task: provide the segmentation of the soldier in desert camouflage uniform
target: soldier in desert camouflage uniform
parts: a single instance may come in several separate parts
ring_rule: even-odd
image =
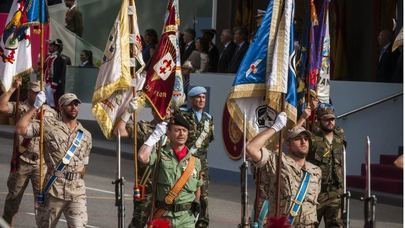
[[[10,173],[7,181],[8,191],[5,202],[4,207],[3,217],[5,221],[12,225],[14,216],[18,211],[24,193],[29,181],[31,181],[34,195],[34,203],[39,191],[39,178],[40,174],[39,165],[39,136],[31,139],[25,139],[20,136],[17,139],[17,148],[14,148]],[[21,78],[17,78],[10,90],[1,95],[0,100],[0,112],[7,113],[13,116],[17,112],[20,117],[30,109],[34,104],[37,93],[41,91],[39,82],[29,82],[29,90],[27,95],[27,99],[18,106],[18,113],[17,111],[15,102],[9,102],[9,100],[14,91],[21,85]],[[49,117],[57,117],[57,112],[46,105],[44,107],[44,116]],[[34,115],[30,121],[37,122],[39,115]],[[47,169],[42,169],[43,176]]]
[[[320,168],[310,163],[305,160],[309,149],[309,141],[311,133],[300,127],[288,130],[285,140],[288,150],[288,154],[282,154],[281,178],[280,181],[281,188],[280,197],[280,215],[294,218],[292,225],[295,227],[314,227],[318,224],[316,210],[317,198],[320,191],[321,177],[321,172]],[[285,113],[280,113],[272,127],[263,131],[253,138],[247,146],[247,152],[257,167],[261,168],[267,164],[270,168],[267,173],[267,178],[270,179],[270,187],[268,192],[270,205],[270,216],[274,216],[276,211],[275,205],[276,181],[277,154],[266,149],[265,144],[274,134],[284,128],[286,123],[286,117]],[[302,182],[305,173],[310,174],[307,190],[300,209],[294,215],[291,208]]]
[[[52,176],[56,177],[55,181],[50,187],[48,192],[45,192],[45,203],[39,207],[38,211],[37,222],[38,227],[56,227],[62,211],[66,219],[68,227],[85,227],[88,221],[87,214],[86,192],[84,178],[85,170],[89,160],[89,156],[92,145],[92,140],[91,135],[77,120],[80,101],[75,94],[68,93],[61,96],[59,100],[59,106],[61,114],[61,119],[53,118],[44,118],[44,122],[45,162],[47,166],[47,173],[45,179],[45,187]],[[38,137],[40,128],[39,123],[30,123],[30,118],[45,101],[45,94],[41,91],[36,98],[35,104],[17,123],[16,128],[16,132],[25,137]],[[64,155],[75,142],[76,148],[70,160]],[[63,171],[56,170],[56,167],[63,162],[65,166]],[[77,140],[79,133],[83,133],[82,138],[78,144]]]
[[[201,187],[201,196],[200,200],[201,206],[201,211],[196,227],[208,227],[209,223],[208,204],[208,187],[209,183],[208,162],[207,155],[209,143],[213,141],[214,137],[214,125],[212,116],[206,112],[203,111],[205,107],[207,90],[204,87],[198,86],[191,89],[188,93],[188,97],[191,101],[191,108],[181,110],[184,116],[190,125],[189,137],[186,144],[190,148],[190,152],[200,159],[204,183]]]

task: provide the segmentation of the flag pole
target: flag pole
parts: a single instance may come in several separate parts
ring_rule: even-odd
[[[138,148],[137,141],[137,112],[133,112],[133,136],[134,142],[133,140],[134,168],[134,189],[133,196],[134,200],[140,199],[141,195],[138,178],[138,153],[137,146]],[[135,37],[132,37],[132,42],[130,42],[130,58],[131,60],[130,69],[131,79],[135,79],[135,70],[136,65],[135,58],[134,47]],[[133,26],[133,18],[134,10],[136,9],[133,9],[134,5],[134,0],[129,0],[129,8],[128,12],[129,22],[129,30],[130,36],[133,36],[134,32]],[[132,93],[134,98],[137,97],[136,88],[132,86]]]
[[[276,179],[277,190],[276,193],[276,206],[275,204],[276,211],[275,216],[278,217],[280,216],[280,211],[281,189],[281,185],[280,183],[281,179],[281,175],[282,155],[282,142],[283,138],[282,131],[279,131],[279,146],[277,162]],[[281,111],[279,112],[284,112],[285,110],[285,95],[283,92],[281,95],[281,102],[280,100],[281,106]]]
[[[310,0],[309,8],[310,12],[310,20],[311,22],[309,36],[310,36],[309,40],[310,40],[309,44],[313,40],[313,36],[314,36],[313,32],[312,27],[318,25],[319,23],[317,18],[316,7],[314,1],[315,0]],[[311,101],[312,99],[310,95],[311,85],[310,87],[311,79],[311,67],[309,67],[309,74],[306,79],[307,88],[306,95],[306,107],[310,108]],[[313,122],[311,123],[308,122],[310,121],[306,121],[306,129],[309,130],[312,128]],[[311,54],[311,52],[307,52],[309,53],[309,61],[308,61],[310,64],[313,63],[313,57]],[[310,49],[312,49],[313,48],[311,43],[310,45]],[[318,74],[318,73],[319,72],[315,73]]]
[[[43,192],[43,182],[44,178],[43,174],[44,152],[44,119],[43,115],[44,111],[43,106],[41,106],[39,116],[40,114],[40,132],[39,153],[39,168],[40,172],[39,175],[40,179],[39,184],[39,189],[38,202],[42,204],[44,203],[45,196]],[[45,7],[41,5],[46,3],[42,1],[41,0],[39,4],[40,18],[40,85],[41,91],[44,91],[44,36],[44,25],[42,21],[43,18],[44,20],[43,10],[41,10]]]

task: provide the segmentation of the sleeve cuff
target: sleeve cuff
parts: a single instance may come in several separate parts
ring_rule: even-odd
[[[13,103],[9,102],[7,103],[8,109],[8,114],[14,114],[16,112],[15,107],[15,105]]]
[[[260,148],[261,154],[261,158],[256,162],[254,162],[255,167],[260,168],[264,166],[265,166],[269,159],[269,152],[266,148],[262,148],[261,150]]]

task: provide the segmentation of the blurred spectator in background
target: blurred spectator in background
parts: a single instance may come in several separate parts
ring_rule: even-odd
[[[83,21],[81,12],[77,9],[76,3],[75,0],[65,0],[65,6],[69,9],[66,13],[65,20],[66,25],[65,26],[66,28],[74,33],[80,37],[82,36],[83,30]]]
[[[219,57],[219,52],[217,47],[213,42],[213,40],[216,34],[216,30],[214,29],[204,29],[202,30],[203,34],[203,37],[209,41],[209,49],[208,53],[209,59],[208,72],[217,72],[217,65]]]
[[[195,37],[195,31],[196,30],[188,28],[190,29],[186,29],[183,33],[183,45],[179,48],[181,48],[181,64],[185,64],[183,63],[188,59],[191,54],[195,49],[195,41],[194,43]]]
[[[64,93],[66,77],[66,62],[64,58],[62,58],[60,51],[63,45],[60,39],[55,39],[57,40],[52,40],[48,41],[48,49],[49,53],[45,61],[44,69],[45,77],[45,86],[46,100],[48,105],[55,109],[58,109],[58,103],[59,97],[63,95]]]
[[[224,46],[220,53],[218,62],[217,67],[217,72],[226,73],[228,72],[228,67],[232,59],[236,46],[233,42],[233,38],[232,33],[230,29],[223,29],[221,33],[220,40],[223,46]]]
[[[69,56],[63,54],[63,44],[62,40],[58,39],[55,40],[61,45],[58,45],[58,50],[62,58],[65,60],[67,66],[68,65],[72,65],[71,60]]]
[[[146,65],[149,65],[149,63],[155,51],[156,46],[158,43],[158,37],[157,32],[153,29],[148,29],[146,30],[145,30],[143,38],[144,38],[144,46],[142,52],[142,56],[144,61]]]
[[[196,40],[195,45],[196,49],[191,53],[189,57],[185,62],[183,66],[188,69],[192,72],[196,72],[200,73],[203,72],[207,72],[209,65],[210,60],[209,57],[208,50],[209,52],[209,42],[205,37],[201,37]]]
[[[392,31],[388,30],[381,30],[377,38],[379,47],[379,53],[377,71],[377,82],[392,82],[395,77],[395,72],[396,66],[400,53],[398,50],[393,52],[392,48],[393,42],[393,35]]]
[[[249,47],[249,44],[247,40],[248,37],[247,30],[241,27],[238,27],[234,28],[234,33],[233,40],[236,45],[236,48],[231,60],[228,70],[229,73],[236,73],[243,58],[247,51]]]
[[[80,54],[80,58],[81,62],[80,67],[94,67],[93,60],[93,56],[92,51],[88,50],[82,50]]]

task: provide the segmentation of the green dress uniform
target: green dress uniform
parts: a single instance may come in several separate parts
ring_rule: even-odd
[[[201,195],[200,199],[201,207],[201,212],[199,216],[199,220],[203,221],[207,224],[209,224],[208,201],[209,172],[208,162],[207,157],[208,147],[210,142],[214,141],[214,124],[212,116],[206,112],[202,112],[200,121],[197,117],[196,112],[191,108],[187,109],[181,109],[183,115],[185,119],[189,122],[190,128],[188,139],[186,144],[190,149],[194,155],[200,159],[201,163],[201,167],[203,175],[203,180],[204,182],[201,188]]]
[[[13,158],[11,170],[7,181],[8,191],[4,205],[3,218],[7,223],[12,224],[14,216],[18,211],[24,193],[29,181],[31,181],[34,197],[34,202],[40,190],[39,187],[40,178],[39,159],[39,137],[27,139],[18,135],[17,150],[13,152]],[[57,112],[53,109],[46,105],[44,105],[44,118],[57,117]],[[19,105],[19,115],[20,117],[28,111],[31,107],[27,99],[26,101]],[[16,110],[16,102],[9,102],[10,110],[10,114],[15,114]],[[39,115],[32,117],[32,122],[39,122]],[[46,167],[43,165],[42,175],[45,175]]]
[[[319,129],[314,129],[313,135],[311,139],[311,148],[307,158],[308,161],[318,166],[322,169],[322,182],[321,191],[318,198],[319,205],[317,209],[317,214],[319,223],[323,217],[324,219],[326,227],[343,227],[343,224],[341,212],[341,195],[343,192],[343,152],[344,138],[343,129],[336,127],[333,132],[334,132],[333,140],[331,143],[324,137],[324,133]]]
[[[191,205],[195,198],[195,194],[198,188],[202,185],[202,181],[200,179],[201,164],[198,158],[195,159],[195,166],[191,176],[187,181],[183,188],[175,199],[172,205],[166,205],[164,202],[165,197],[182,175],[186,168],[189,160],[193,156],[189,151],[187,154],[180,162],[178,160],[170,145],[165,145],[160,152],[161,153],[158,170],[156,200],[156,208],[167,209],[163,217],[168,219],[171,221],[172,227],[191,228],[195,228],[195,218],[193,213],[191,210]],[[151,166],[155,165],[157,158],[157,154],[155,150],[150,157],[149,165]]]

